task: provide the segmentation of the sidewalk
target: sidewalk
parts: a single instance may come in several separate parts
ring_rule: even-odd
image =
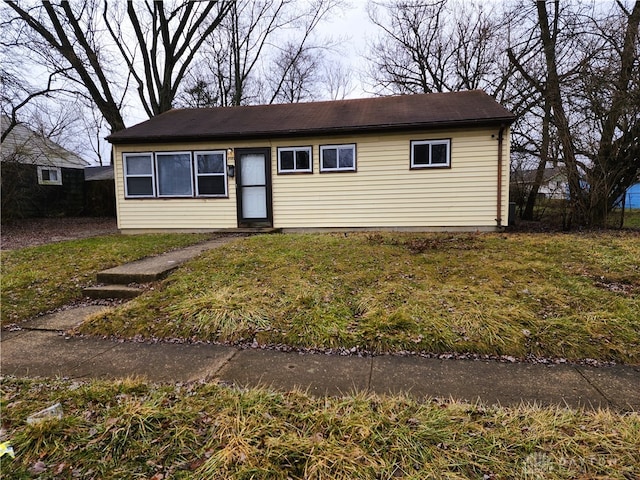
[[[570,365],[507,364],[490,361],[444,360],[396,356],[358,357],[289,353],[258,349],[242,349],[217,345],[146,344],[64,336],[63,331],[80,323],[88,315],[103,307],[90,306],[65,311],[42,317],[26,324],[23,330],[3,333],[1,347],[2,375],[61,377],[77,379],[141,376],[152,382],[185,382],[197,380],[207,380],[242,386],[266,386],[282,390],[301,388],[314,395],[338,395],[361,391],[383,394],[405,392],[417,398],[440,397],[505,405],[516,405],[522,402],[544,405],[568,405],[572,407],[608,407],[618,410],[640,410],[640,366],[591,367]]]
[[[618,410],[640,410],[640,366],[591,367],[572,365],[509,364],[491,361],[445,360],[385,355],[373,357],[358,357],[318,354],[285,353],[266,349],[246,349],[217,345],[149,344],[67,336],[63,333],[82,323],[86,316],[103,309],[97,305],[68,310],[41,317],[21,324],[21,330],[11,332],[3,331],[0,346],[1,374],[6,375],[73,378],[78,379],[138,376],[153,382],[182,382],[205,380],[244,386],[266,386],[282,390],[301,388],[314,395],[338,395],[361,391],[383,394],[404,392],[417,398],[440,397],[493,404],[514,405],[524,402],[545,405],[562,405],[592,407],[608,407]],[[105,271],[98,275],[134,275],[146,279],[145,274],[160,278],[178,265],[210,248],[215,248],[229,241],[227,237]]]

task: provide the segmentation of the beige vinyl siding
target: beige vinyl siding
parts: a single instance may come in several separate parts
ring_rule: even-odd
[[[201,230],[237,227],[235,187],[235,179],[228,177],[227,182],[228,198],[153,198],[149,199],[125,198],[122,153],[218,150],[226,150],[231,146],[227,144],[198,143],[188,144],[177,144],[129,145],[117,145],[115,149],[115,157],[114,170],[116,189],[118,228],[124,231],[147,230]],[[227,157],[227,164],[233,164],[233,158]]]
[[[119,228],[125,230],[158,229],[202,229],[235,228],[237,224],[235,178],[228,178],[228,198],[124,199],[122,152],[188,151],[256,147],[271,147],[273,222],[275,228],[466,228],[492,228],[497,226],[498,126],[490,128],[477,128],[461,130],[427,130],[401,134],[369,134],[342,136],[298,138],[243,142],[144,145],[140,146],[117,145],[115,149],[115,176]],[[410,169],[410,141],[451,138],[451,168]],[[320,172],[320,145],[350,144],[356,143],[356,172]],[[312,146],[313,173],[277,174],[277,147]],[[505,133],[503,164],[502,224],[506,225],[508,212],[509,138],[508,129]],[[234,158],[228,157],[227,164],[234,164]]]
[[[276,175],[273,184],[273,200],[274,226],[283,228],[416,227],[456,227],[476,228],[497,226],[497,177],[498,127],[451,131],[424,131],[407,134],[371,135],[326,138],[319,141],[310,139],[305,143],[313,145],[314,172],[319,172],[319,144],[357,143],[357,172],[326,173],[303,176]],[[410,169],[410,141],[451,138],[451,168],[438,168]],[[503,153],[503,224],[505,224],[508,207],[508,176],[509,168],[508,145],[505,141]]]

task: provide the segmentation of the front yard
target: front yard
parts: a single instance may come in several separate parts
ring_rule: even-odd
[[[2,325],[19,322],[41,313],[60,307],[68,303],[82,299],[81,289],[95,281],[95,275],[98,271],[177,248],[203,241],[209,236],[189,234],[155,234],[134,236],[110,235],[62,242],[5,251],[1,253],[1,272],[2,276],[1,295],[2,310],[1,315]]]
[[[565,358],[573,361],[588,358],[638,364],[640,355],[640,234],[630,232],[558,234],[405,234],[395,233],[287,235],[260,236],[244,239],[207,253],[180,269],[158,288],[133,301],[91,319],[80,330],[86,334],[218,342],[244,342],[324,349],[340,348],[374,352],[420,351],[425,352],[469,352],[481,354]]]
[[[640,234],[607,233],[539,235],[531,234],[419,234],[277,235],[239,239],[180,268],[152,292],[94,318],[81,329],[84,333],[171,339],[281,343],[299,347],[348,348],[376,351],[481,352],[519,356],[536,355],[623,361],[638,364],[640,339]],[[640,476],[640,416],[635,412],[530,406],[502,407],[435,399],[414,400],[403,396],[346,395],[340,398],[313,398],[305,393],[233,388],[208,382],[156,386],[140,380],[86,381],[0,377],[2,422],[0,440],[14,449],[15,459],[5,454],[0,462],[0,476],[8,478],[166,479],[439,478],[464,479],[552,478],[557,479],[592,478],[630,479]],[[95,270],[199,240],[197,236],[106,237],[3,252],[2,317],[15,322],[78,298],[80,286],[90,283]],[[26,417],[59,401],[63,417],[30,426]]]

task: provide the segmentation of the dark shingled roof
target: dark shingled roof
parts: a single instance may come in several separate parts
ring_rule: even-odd
[[[510,123],[515,119],[514,115],[481,90],[460,92],[407,95],[348,100],[304,103],[172,110],[131,127],[112,134],[106,138],[113,144],[237,139],[334,134],[441,127],[450,127]]]
[[[110,180],[114,180],[114,169],[113,164],[109,166],[104,166],[86,167],[84,170],[84,175],[85,181],[95,181]]]

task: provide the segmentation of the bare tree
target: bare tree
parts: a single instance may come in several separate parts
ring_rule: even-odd
[[[627,10],[621,2],[617,2],[622,14],[622,21],[613,21],[610,28],[599,27],[600,23],[592,19],[592,25],[604,39],[602,63],[603,69],[591,64],[592,71],[582,76],[585,80],[582,84],[591,97],[590,109],[601,124],[601,132],[596,151],[588,150],[582,152],[590,158],[592,166],[589,170],[587,180],[590,186],[589,211],[591,224],[600,225],[605,223],[610,211],[617,201],[637,179],[640,172],[640,40],[639,35],[640,13],[640,1],[636,1],[632,10]]]
[[[501,37],[500,18],[494,11],[475,4],[443,0],[409,0],[402,2],[387,1],[371,2],[368,11],[370,19],[382,32],[379,38],[373,42],[370,48],[370,75],[377,90],[399,93],[424,93],[454,91],[481,88],[497,98],[505,90],[508,77],[500,73],[500,67],[506,64],[499,61]]]
[[[321,80],[321,84],[325,91],[326,96],[332,100],[341,100],[347,98],[355,89],[352,77],[352,69],[346,66],[339,60],[335,59],[329,63],[325,63],[324,72]]]
[[[606,224],[608,214],[629,185],[636,179],[640,166],[638,141],[640,102],[638,27],[640,19],[640,2],[635,2],[632,10],[625,8],[622,2],[617,2],[618,11],[610,12],[573,4],[564,4],[562,9],[559,0],[549,4],[536,1],[534,15],[538,34],[532,50],[529,44],[517,54],[512,47],[508,51],[511,62],[522,77],[542,96],[541,103],[544,111],[539,170],[543,167],[548,149],[556,144],[568,178],[570,198],[570,219],[579,224],[602,226]]]
[[[24,118],[32,116],[34,110],[33,106],[40,99],[50,97],[56,94],[66,94],[65,89],[58,85],[57,79],[65,73],[63,69],[55,69],[47,74],[45,82],[39,84],[31,79],[35,76],[28,71],[23,58],[13,55],[13,50],[18,46],[10,35],[5,35],[0,41],[0,56],[3,60],[0,64],[0,110],[5,117],[0,138],[0,143],[4,142],[7,136]],[[7,24],[6,11],[2,10],[2,18],[0,22],[3,26]]]
[[[130,48],[119,22],[115,23],[105,0],[103,14],[104,22],[129,69],[137,85],[137,90],[142,104],[146,112],[150,117],[171,109],[180,85],[200,48],[217,27],[235,3],[231,1],[203,2],[182,2],[165,8],[167,4],[161,1],[145,2],[144,18],[133,2],[127,2],[127,17],[135,33],[135,39],[140,50]],[[144,67],[142,72],[138,72],[137,63],[141,60]]]
[[[215,30],[234,2],[227,0],[204,2],[177,2],[169,4],[161,1],[140,3],[128,2],[125,14],[105,0],[101,7],[99,0],[90,0],[86,2],[46,2],[30,7],[23,7],[15,1],[5,2],[18,16],[9,23],[14,24],[19,21],[28,28],[15,30],[22,36],[25,32],[30,36],[25,41],[27,45],[40,50],[42,61],[48,64],[64,65],[70,80],[82,86],[83,93],[94,102],[113,132],[126,127],[122,112],[129,79],[135,82],[140,102],[149,116],[156,115],[171,108],[179,87],[202,44]],[[122,23],[126,20],[134,33],[133,41],[126,36]],[[118,73],[118,66],[124,64],[127,74],[124,79]]]
[[[197,75],[192,75],[182,97],[182,103],[189,106],[227,106],[257,103],[270,103],[309,98],[311,90],[310,84],[316,81],[316,74],[307,67],[318,62],[321,51],[329,46],[327,42],[314,39],[318,25],[341,6],[341,0],[315,0],[308,2],[297,0],[237,0],[220,27],[207,42],[207,54],[202,56]]]
[[[320,67],[323,60],[320,50],[306,49],[299,51],[299,46],[291,42],[287,42],[281,51],[279,56],[271,63],[269,75],[270,84],[276,86],[271,96],[271,103],[297,103],[303,101],[313,100],[317,96],[318,90],[317,85],[320,80]]]

